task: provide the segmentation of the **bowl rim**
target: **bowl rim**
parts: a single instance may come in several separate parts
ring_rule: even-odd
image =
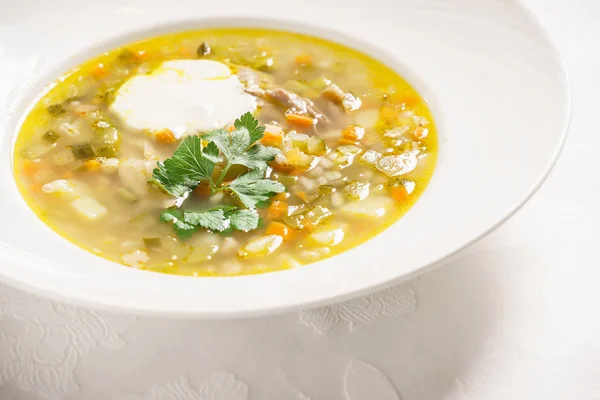
[[[406,280],[414,279],[488,234],[500,226],[520,209],[539,189],[554,167],[565,144],[571,119],[572,98],[568,70],[550,35],[526,6],[519,4],[526,16],[544,36],[558,60],[561,72],[565,79],[567,97],[564,123],[558,146],[553,153],[542,174],[517,204],[510,209],[493,225],[478,233],[446,255],[430,260],[419,268],[393,278],[383,277],[378,283],[353,289],[333,296],[321,295],[302,301],[287,300],[270,307],[257,306],[216,311],[204,309],[188,309],[182,310],[175,307],[166,307],[162,309],[136,307],[108,301],[104,302],[66,293],[59,288],[32,284],[19,279],[15,276],[6,274],[0,269],[1,278],[19,289],[61,301],[95,309],[102,309],[119,312],[133,312],[137,314],[182,317],[220,318],[239,317],[248,317],[272,314],[320,305],[326,302],[339,302],[378,289],[382,289]],[[316,31],[316,36],[344,44],[350,43],[352,48],[370,55],[382,61],[401,74],[428,101],[440,133],[439,139],[443,138],[443,112],[438,112],[435,96],[429,91],[425,82],[420,82],[418,76],[399,60],[394,57],[378,54],[383,50],[357,37],[319,26],[293,21],[283,21],[279,19],[249,19],[232,16],[233,17],[182,20],[166,24],[153,25],[143,29],[136,29],[105,39],[101,43],[88,47],[66,63],[72,67],[90,58],[92,54],[98,54],[103,48],[110,49],[123,44],[169,32],[186,31],[180,27],[187,26],[200,28],[221,27],[250,27],[273,28],[285,26],[287,31],[305,33],[309,30]],[[279,271],[262,275],[238,277],[214,277],[206,278],[171,276],[167,279],[208,279],[212,280],[261,279],[270,275],[289,273],[291,271]],[[46,83],[54,81],[57,73],[67,70],[62,63],[37,79]],[[29,98],[21,100],[29,104],[16,123],[9,122],[8,126],[18,129],[30,108],[39,97],[33,99]],[[302,267],[327,268],[320,263],[331,262],[332,258]],[[428,187],[434,184],[438,174],[436,169]],[[14,146],[16,132],[11,132]],[[444,157],[441,149],[439,157]],[[149,271],[136,271],[145,274]],[[378,240],[377,236],[369,241]],[[391,65],[386,60],[393,60]]]

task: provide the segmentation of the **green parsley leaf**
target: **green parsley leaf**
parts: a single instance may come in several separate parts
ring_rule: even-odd
[[[263,126],[259,126],[259,123],[250,112],[247,112],[234,122],[234,126],[238,129],[242,129],[245,128],[249,133],[251,144],[261,139],[264,135],[265,128]]]
[[[228,228],[231,222],[226,217],[223,209],[218,209],[214,210],[210,210],[202,212],[184,211],[184,218],[185,222],[196,226],[220,232]]]
[[[213,142],[203,148],[201,138],[197,136],[188,136],[182,142],[175,151],[172,157],[158,163],[157,167],[153,172],[152,182],[168,193],[179,198],[186,198],[189,194],[201,181],[211,179],[215,164],[220,161],[218,148]]]
[[[197,230],[197,226],[188,223],[184,221],[184,216],[182,211],[175,209],[168,209],[162,211],[160,217],[161,222],[173,222],[173,227],[178,237],[182,239],[186,239],[192,236],[193,233]]]
[[[237,210],[231,214],[229,218],[231,223],[231,226],[237,230],[247,232],[257,228],[259,220],[259,216],[255,210]]]
[[[236,128],[233,132],[228,132],[222,129],[213,131],[206,134],[201,138],[215,144],[227,159],[230,165],[243,165],[251,169],[266,169],[268,161],[272,161],[279,152],[279,150],[273,147],[263,145],[256,142],[262,138],[264,134],[264,127],[258,126],[258,121],[249,113],[247,113],[234,122]]]
[[[183,239],[190,237],[195,231],[201,228],[228,235],[235,230],[246,232],[257,228],[262,221],[254,208],[267,206],[271,196],[286,190],[280,182],[265,178],[268,161],[272,161],[280,150],[257,143],[264,136],[264,129],[250,113],[246,113],[234,122],[235,128],[231,133],[219,128],[202,136],[188,136],[183,140],[170,158],[158,163],[150,181],[166,192],[177,198],[178,207],[201,182],[207,182],[212,194],[222,191],[226,191],[235,196],[248,209],[241,209],[236,206],[226,205],[202,211],[186,211],[175,209],[164,210],[161,214],[161,221],[172,224],[178,236]],[[221,183],[232,165],[243,165],[251,171],[239,176],[227,186]],[[223,161],[223,156],[226,161],[218,178],[213,180],[214,165]],[[207,141],[209,145],[203,146]]]
[[[252,209],[256,208],[257,204],[267,200],[275,194],[283,192],[286,188],[280,183],[270,179],[266,179],[264,171],[258,170],[254,170],[239,176],[233,181],[231,182],[227,188],[233,192],[238,198],[248,209]]]

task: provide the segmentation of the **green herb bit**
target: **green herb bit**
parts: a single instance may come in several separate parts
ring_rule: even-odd
[[[65,113],[66,113],[66,109],[64,108],[62,104],[54,104],[47,107],[47,110],[52,116],[57,117]]]
[[[151,249],[156,249],[161,247],[162,243],[161,239],[156,237],[153,237],[149,238],[143,238],[143,241],[146,248]]]
[[[202,211],[183,211],[176,209],[172,209],[164,210],[161,214],[161,222],[171,222],[176,233],[182,240],[190,237],[192,233],[199,229],[207,229],[214,232],[231,232],[235,230],[247,232],[257,228],[260,220],[256,210],[241,210],[234,206],[228,206]]]
[[[50,131],[45,132],[42,137],[46,142],[51,143],[55,143],[60,137],[60,135],[54,131],[52,130],[48,130]]]
[[[71,146],[71,150],[76,159],[85,160],[94,157],[95,154],[91,146],[87,143],[82,143],[84,144],[75,144]]]
[[[210,46],[206,42],[202,42],[198,48],[197,50],[197,54],[199,57],[203,57],[211,54],[212,50]]]

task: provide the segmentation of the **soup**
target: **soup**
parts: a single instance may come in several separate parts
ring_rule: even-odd
[[[437,147],[436,130],[426,103],[404,79],[384,64],[352,49],[314,37],[278,31],[247,29],[215,29],[172,34],[141,41],[96,57],[62,76],[32,107],[19,132],[14,151],[14,176],[27,203],[48,226],[70,241],[102,257],[134,268],[190,276],[230,276],[294,268],[335,255],[366,241],[397,221],[414,203],[426,187],[435,167]]]

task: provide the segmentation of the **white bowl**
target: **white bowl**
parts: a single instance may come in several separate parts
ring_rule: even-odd
[[[495,228],[519,208],[540,185],[554,164],[566,135],[570,106],[570,91],[565,67],[546,33],[519,3],[509,0],[456,0],[449,2],[430,0],[388,0],[352,1],[316,0],[293,2],[270,0],[206,2],[192,0],[175,2],[130,0],[105,0],[101,2],[38,2],[30,0],[12,3],[0,13],[0,106],[10,111],[0,115],[0,278],[28,291],[94,307],[172,315],[211,317],[244,316],[268,313],[342,299],[414,276]],[[429,101],[440,131],[440,157],[435,175],[422,198],[398,223],[371,241],[341,255],[294,270],[233,278],[195,278],[164,275],[132,269],[107,261],[76,247],[50,230],[31,211],[18,193],[12,174],[11,155],[16,130],[31,101],[56,77],[94,54],[155,33],[192,28],[233,25],[269,27],[311,33],[344,43],[377,57],[402,73]]]

